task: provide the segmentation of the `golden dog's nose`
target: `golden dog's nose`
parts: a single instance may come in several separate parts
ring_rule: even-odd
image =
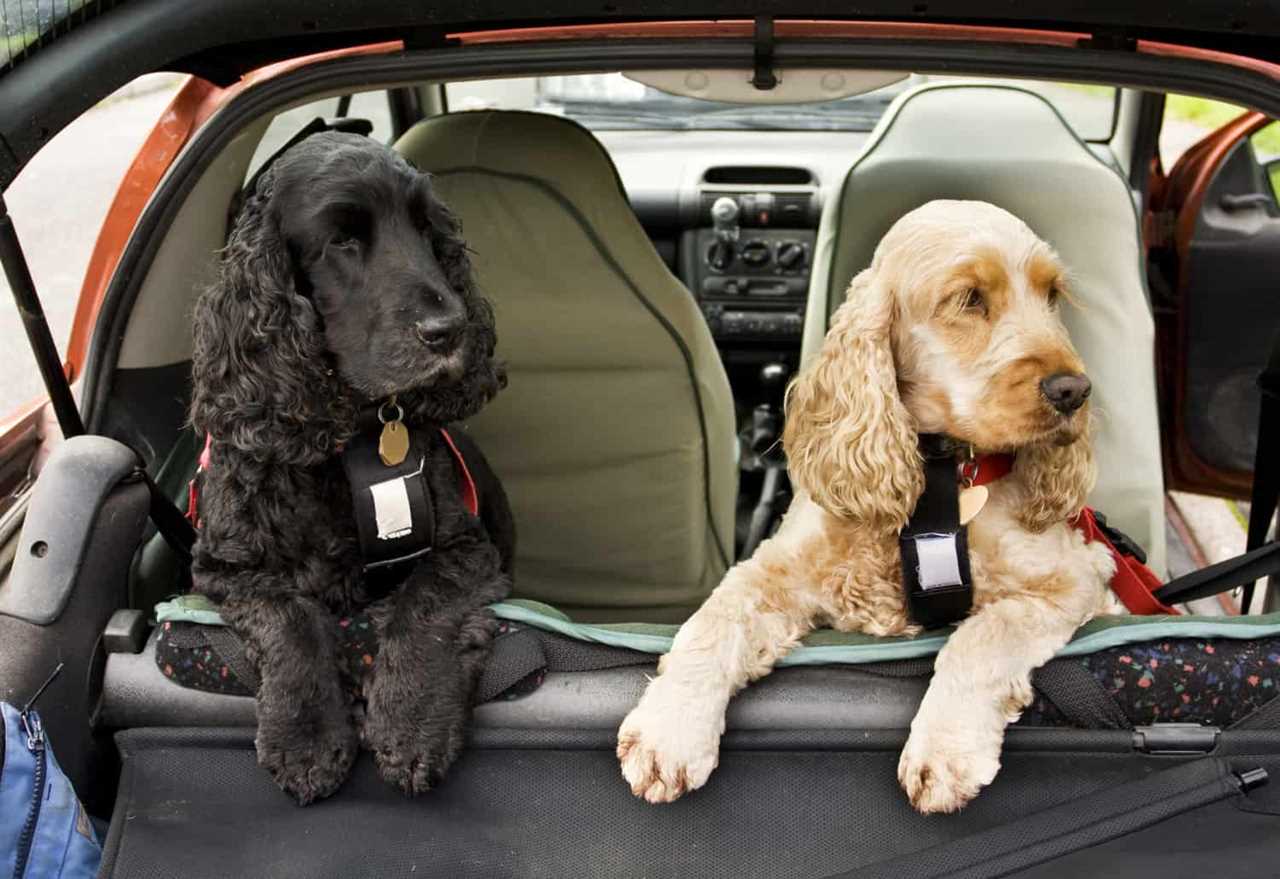
[[[1069,415],[1081,407],[1091,394],[1091,383],[1086,375],[1071,373],[1058,373],[1041,380],[1040,385],[1042,393],[1051,405],[1063,415]]]

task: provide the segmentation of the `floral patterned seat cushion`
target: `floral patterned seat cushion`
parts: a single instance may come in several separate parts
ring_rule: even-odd
[[[1060,661],[1079,663],[1100,685],[1135,726],[1164,722],[1192,722],[1225,728],[1247,716],[1280,692],[1280,637],[1259,639],[1195,638],[1170,639],[1122,646]],[[253,690],[235,675],[236,658],[223,657],[204,635],[208,627],[175,621],[162,623],[156,647],[156,663],[165,676],[181,685],[213,693],[250,696]],[[351,681],[358,682],[377,656],[377,644],[368,619],[361,614],[339,620],[340,646]],[[1070,726],[1070,722],[1058,706],[1039,693],[1020,721],[1023,726]],[[540,669],[503,694],[503,698],[517,698],[537,688],[544,676]],[[499,636],[519,630],[520,625],[500,619]]]

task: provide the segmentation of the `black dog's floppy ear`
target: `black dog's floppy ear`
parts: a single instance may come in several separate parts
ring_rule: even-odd
[[[296,291],[291,258],[270,207],[275,183],[274,168],[259,179],[256,190],[245,203],[223,251],[218,280],[201,295],[194,309],[193,392],[191,419],[193,426],[253,457],[289,464],[315,464],[331,455],[336,445],[349,438],[352,423],[351,404],[328,362],[321,320],[310,301]]]
[[[433,251],[442,267],[449,285],[456,291],[464,295],[472,292],[474,287],[473,270],[467,245],[462,235],[460,222],[457,216],[437,195],[432,179],[430,186],[431,195],[427,200],[428,233]]]

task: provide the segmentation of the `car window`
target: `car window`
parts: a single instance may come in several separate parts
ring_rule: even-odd
[[[369,120],[373,126],[370,136],[382,143],[391,143],[394,134],[388,93],[384,88],[331,97],[308,103],[277,114],[273,119],[253,155],[246,176],[246,181],[272,155],[300,130],[317,117],[329,120],[337,118],[356,118]]]
[[[55,136],[28,164],[4,194],[55,341],[64,355],[85,272],[101,227],[118,188],[136,154],[185,78],[179,75],[158,74],[141,77],[95,105]],[[5,422],[18,406],[45,394],[6,280],[0,272],[0,338],[4,338],[0,363],[5,379],[0,385],[0,423]]]
[[[1244,107],[1210,99],[1180,94],[1168,94],[1166,97],[1159,144],[1161,162],[1164,169],[1169,170],[1181,155],[1203,137],[1246,112]],[[1259,142],[1271,144],[1270,153],[1280,153],[1280,136],[1272,126],[1269,133],[1265,130],[1254,137],[1256,147]]]
[[[1267,174],[1273,195],[1280,203],[1280,122],[1272,122],[1253,135],[1250,140],[1251,146],[1255,157]]]
[[[514,78],[449,83],[445,86],[448,109],[457,111],[488,108],[533,110],[567,116],[594,130],[644,129],[653,130],[871,130],[895,97],[909,87],[926,82],[959,81],[954,77],[913,75],[901,81],[869,92],[837,100],[802,104],[736,104],[670,95],[616,73],[607,74]],[[967,77],[963,81],[1006,83],[1033,90],[1047,98],[1084,140],[1108,141],[1113,132],[1117,90],[1108,86],[1087,86],[1023,80],[1003,80]]]

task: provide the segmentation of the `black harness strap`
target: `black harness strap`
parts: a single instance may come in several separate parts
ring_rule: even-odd
[[[355,435],[340,455],[350,486],[364,572],[368,573],[417,558],[429,552],[434,544],[436,518],[432,499],[423,474],[427,450],[423,445],[424,431],[409,430],[409,450],[402,463],[392,466],[384,464],[378,454],[379,430],[367,430]]]
[[[1086,729],[1133,729],[1133,724],[1121,706],[1080,662],[1074,659],[1054,659],[1032,673],[1032,684],[1036,691],[1055,706],[1073,726]]]
[[[944,436],[921,434],[919,448],[924,461],[925,488],[909,521],[899,536],[905,597],[910,618],[927,629],[950,625],[964,618],[972,606],[973,591],[967,544],[967,529],[959,523],[959,493],[954,450]]]

